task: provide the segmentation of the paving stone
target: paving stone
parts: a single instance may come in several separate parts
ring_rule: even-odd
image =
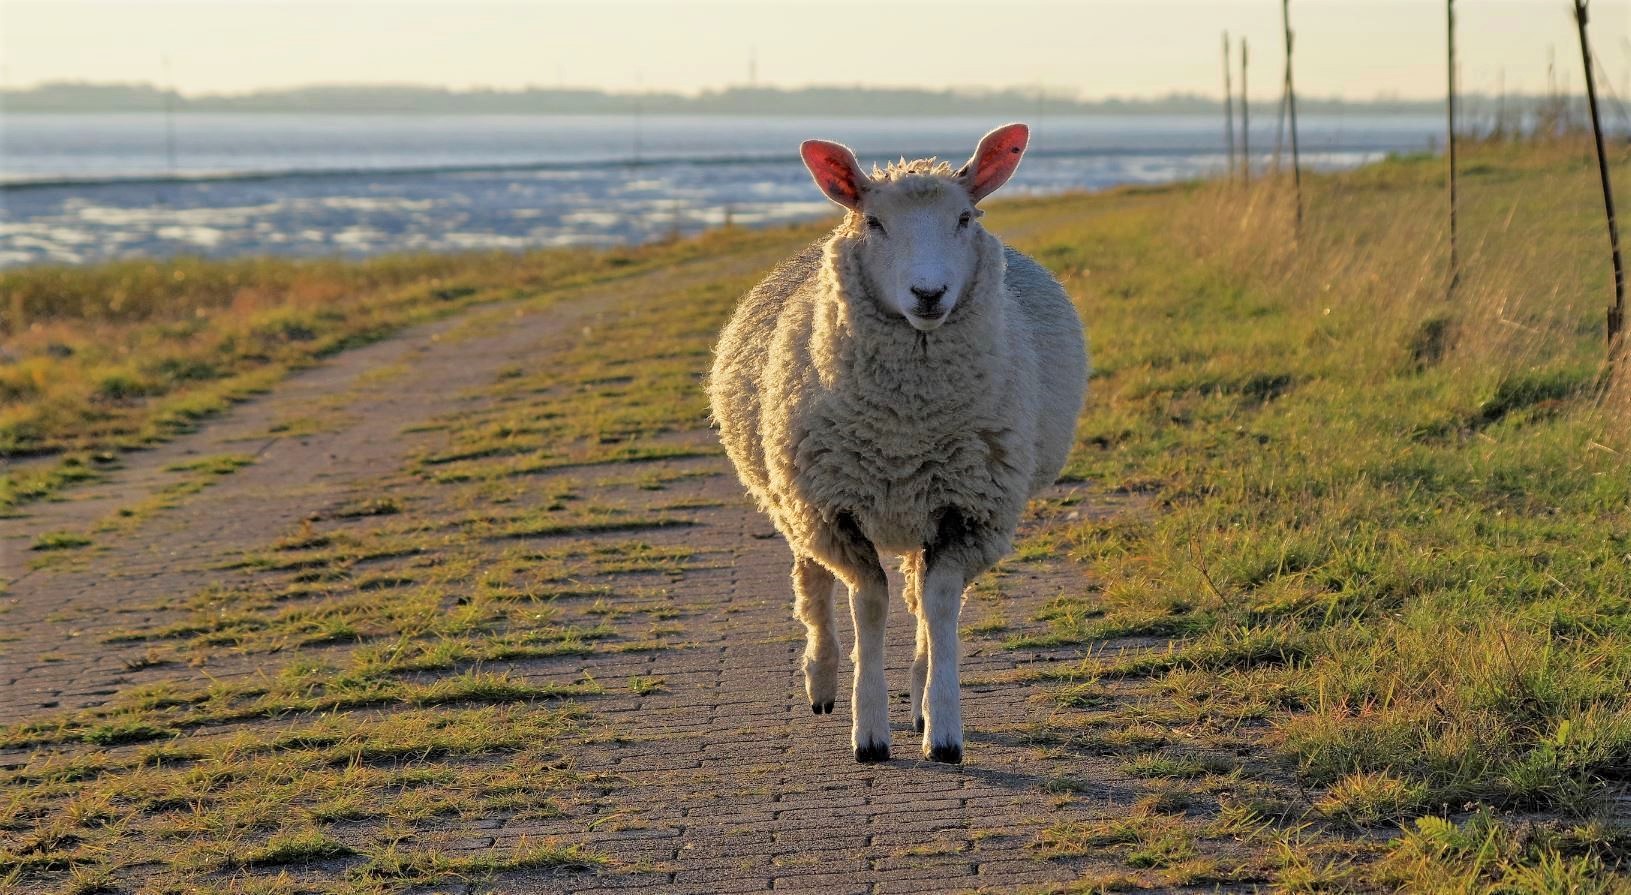
[[[711,895],[742,892],[927,893],[986,886],[993,892],[1073,877],[1091,860],[1051,861],[1026,845],[1053,816],[1060,795],[1041,792],[1040,783],[1060,774],[1111,782],[1076,801],[1101,807],[1112,792],[1125,804],[1139,783],[1114,774],[1115,757],[1050,755],[1016,737],[983,733],[1049,723],[1035,684],[984,684],[965,688],[968,764],[960,768],[925,762],[903,698],[893,701],[893,761],[857,766],[850,750],[847,687],[830,717],[809,713],[800,666],[804,632],[791,613],[788,549],[750,504],[722,458],[713,455],[644,465],[641,470],[694,473],[655,495],[629,487],[616,495],[623,502],[694,499],[696,526],[650,533],[653,545],[683,545],[717,558],[721,567],[618,579],[608,604],[671,609],[685,645],[674,649],[519,660],[487,666],[536,683],[601,682],[603,694],[585,702],[590,744],[571,754],[573,770],[597,782],[595,795],[551,818],[473,817],[446,821],[437,846],[465,853],[543,839],[595,849],[612,862],[594,873],[516,872],[468,886],[469,891],[503,893],[619,891]],[[200,666],[143,664],[148,645],[116,636],[128,629],[153,629],[186,619],[185,600],[203,589],[261,580],[231,566],[315,517],[387,489],[424,518],[450,520],[469,509],[444,505],[435,484],[399,474],[415,457],[440,449],[447,435],[419,425],[493,400],[487,390],[508,366],[538,367],[598,314],[620,311],[585,297],[461,339],[444,338],[478,310],[339,355],[185,437],[127,458],[124,470],[0,524],[0,626],[0,724],[104,705],[130,688],[167,681],[183,685],[275,674],[295,656],[222,651]],[[21,549],[38,531],[84,529],[174,482],[173,463],[226,452],[254,454],[256,461],[59,567],[29,570]],[[1042,630],[1034,616],[1061,590],[1088,586],[1078,566],[1051,561],[1006,582],[1001,610],[1010,630],[967,638],[964,674],[995,678],[1048,659],[1080,659],[1081,652],[1004,650],[1000,642],[1016,633]],[[905,692],[914,628],[897,598],[892,601],[886,670],[892,692]],[[273,423],[327,402],[345,419],[334,428],[298,438],[266,436]],[[539,495],[554,481],[584,483],[630,471],[616,466],[549,473],[526,482]],[[335,644],[299,651],[302,659],[338,662],[353,647]],[[491,545],[493,561],[544,545],[547,538]],[[0,750],[0,767],[19,768],[33,759],[27,749]],[[1012,833],[1012,843],[989,847],[973,834],[995,827]],[[663,680],[659,691],[637,695],[627,684],[633,676]],[[702,430],[675,435],[685,444],[711,449],[713,434]],[[848,640],[846,600],[838,596],[841,637]],[[382,574],[398,567],[387,561],[369,565]],[[345,521],[364,530],[378,520]]]

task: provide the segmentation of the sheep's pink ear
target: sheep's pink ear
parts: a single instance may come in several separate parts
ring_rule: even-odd
[[[868,179],[861,170],[852,151],[847,147],[837,143],[819,140],[808,140],[801,144],[800,152],[804,162],[817,184],[828,197],[839,204],[850,209],[858,208]]]
[[[994,129],[982,138],[974,154],[958,173],[968,190],[972,201],[976,203],[1006,183],[1015,172],[1028,143],[1029,133],[1027,124],[1013,123]]]

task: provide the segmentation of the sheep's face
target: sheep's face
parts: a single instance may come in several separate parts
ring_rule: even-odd
[[[973,282],[978,254],[978,202],[1007,181],[1017,167],[1029,137],[1024,124],[1010,124],[985,135],[969,162],[958,170],[932,159],[894,164],[869,176],[862,173],[851,150],[839,144],[812,140],[801,145],[801,154],[815,181],[831,199],[850,210],[849,226],[856,232],[855,248],[871,298],[921,332],[942,326]]]
[[[875,180],[849,223],[860,235],[855,244],[862,274],[872,299],[919,331],[931,331],[944,323],[973,279],[977,253],[978,214],[966,189],[950,177],[927,173],[907,175],[893,180]]]

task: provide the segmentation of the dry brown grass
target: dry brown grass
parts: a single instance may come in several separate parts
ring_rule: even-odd
[[[251,259],[224,262],[189,259],[113,263],[82,268],[42,267],[9,270],[0,279],[0,458],[53,455],[59,459],[0,474],[0,509],[52,494],[75,481],[96,477],[123,450],[163,440],[267,388],[297,367],[476,303],[559,292],[705,256],[743,252],[788,241],[788,230],[761,231],[721,231],[693,240],[611,251],[549,250],[526,253],[387,257],[358,262]]]
[[[1542,367],[1592,368],[1605,391],[1600,407],[1605,438],[1622,450],[1631,431],[1631,371],[1608,369],[1604,329],[1614,287],[1593,152],[1588,140],[1572,139],[1526,144],[1474,143],[1461,155],[1459,276],[1451,289],[1444,162],[1436,157],[1405,159],[1335,178],[1304,178],[1305,225],[1298,234],[1294,216],[1295,201],[1290,176],[1261,178],[1249,191],[1222,182],[1202,186],[1191,217],[1181,229],[1199,253],[1223,262],[1241,285],[1285,295],[1299,309],[1333,316],[1328,337],[1367,341],[1369,354],[1406,365],[1439,366],[1459,374],[1469,394],[1492,389],[1505,379]],[[1610,147],[1619,195],[1631,197],[1631,144]]]

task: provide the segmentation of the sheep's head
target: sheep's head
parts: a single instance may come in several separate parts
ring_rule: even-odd
[[[961,170],[931,159],[893,164],[868,176],[861,169],[852,151],[841,144],[811,139],[801,145],[801,155],[817,183],[828,197],[850,211],[848,226],[857,234],[856,249],[867,284],[875,299],[920,331],[934,330],[944,322],[973,280],[978,252],[978,202],[1004,184],[1016,170],[1029,138],[1025,124],[1010,124],[989,132]]]

